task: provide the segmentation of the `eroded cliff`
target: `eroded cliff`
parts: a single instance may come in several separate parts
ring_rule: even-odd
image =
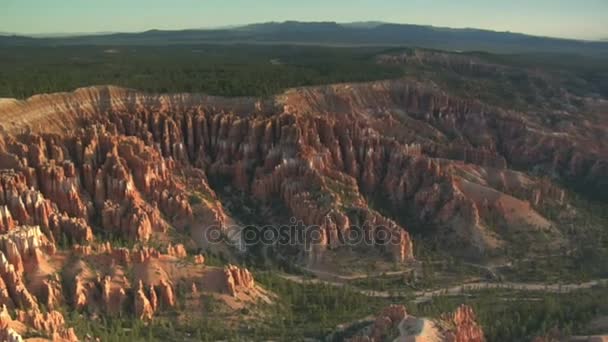
[[[37,96],[26,101],[3,101],[0,105],[0,122],[4,130],[0,142],[0,305],[36,313],[41,302],[49,309],[63,304],[113,315],[126,308],[140,319],[150,320],[160,311],[174,307],[179,292],[194,298],[199,291],[209,291],[234,304],[266,298],[249,271],[231,265],[224,268],[204,267],[204,257],[196,255],[182,271],[175,264],[189,256],[184,246],[170,244],[173,231],[190,236],[194,247],[210,247],[210,230],[242,242],[230,227],[248,225],[236,211],[247,208],[224,207],[226,196],[249,199],[264,210],[248,214],[283,219],[290,216],[310,230],[296,246],[298,262],[310,265],[328,263],[332,252],[348,248],[358,252],[377,251],[402,264],[415,259],[411,233],[439,236],[445,244],[459,246],[459,252],[471,256],[486,256],[508,245],[511,233],[541,233],[550,238],[549,248],[559,248],[568,242],[550,220],[541,214],[545,208],[567,208],[568,196],[548,175],[575,178],[602,190],[606,188],[608,149],[600,142],[608,135],[607,123],[596,113],[581,121],[574,115],[557,122],[450,96],[432,85],[402,80],[362,84],[347,84],[291,90],[269,102],[253,99],[225,99],[196,95],[154,95],[112,87],[85,88],[69,93]],[[472,328],[450,330],[456,342],[480,334],[468,308],[461,308],[449,322]],[[49,333],[59,333],[71,338],[71,333],[35,322],[60,318],[18,315],[18,321]],[[71,283],[63,283],[52,275],[63,267],[69,267]],[[127,241],[133,248],[113,248],[107,241]],[[377,327],[396,324],[396,318],[380,319]],[[23,279],[23,271],[37,269],[37,276]],[[150,240],[161,244],[163,249],[146,246]]]

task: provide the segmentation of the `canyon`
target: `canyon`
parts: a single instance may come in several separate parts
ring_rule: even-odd
[[[402,79],[397,80],[291,89],[271,99],[223,98],[196,94],[152,94],[111,86],[82,88],[70,93],[38,95],[23,101],[8,99],[0,101],[0,252],[0,337],[15,342],[29,329],[42,332],[57,340],[78,340],[58,309],[64,305],[81,312],[117,315],[125,309],[140,320],[151,321],[159,312],[173,308],[181,295],[196,304],[201,292],[220,298],[236,310],[258,301],[272,302],[273,295],[257,284],[250,270],[235,265],[209,266],[200,251],[225,248],[208,239],[211,232],[233,237],[243,247],[242,238],[230,230],[254,223],[244,220],[248,211],[279,225],[294,219],[310,229],[299,245],[288,246],[291,262],[310,267],[340,266],[339,251],[346,250],[403,265],[416,263],[416,236],[435,236],[446,250],[454,249],[456,256],[479,260],[497,256],[514,243],[512,236],[533,240],[529,253],[567,248],[570,242],[556,220],[544,213],[553,210],[565,217],[577,215],[565,185],[576,179],[576,186],[608,194],[608,122],[605,117],[606,101],[586,97],[584,111],[517,112],[450,95],[430,82]],[[450,341],[482,341],[483,334],[470,307],[463,306],[444,320],[453,328],[441,328],[439,322],[421,322],[397,308],[380,316],[367,340],[387,326],[403,331],[410,325],[424,327],[419,334],[440,334]],[[250,200],[256,207],[228,205],[241,196]],[[248,253],[246,246],[230,253]],[[177,233],[187,241],[173,241]],[[540,234],[544,242],[533,243]]]

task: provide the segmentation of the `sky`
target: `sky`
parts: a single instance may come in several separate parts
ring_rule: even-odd
[[[608,39],[608,0],[401,0],[169,0],[0,0],[0,32],[24,34],[86,33],[95,32],[137,32],[152,29],[175,29],[219,27],[271,21],[297,20],[302,21],[334,21],[338,22],[375,21],[429,25],[458,28],[464,27],[516,32],[547,36],[583,39]]]

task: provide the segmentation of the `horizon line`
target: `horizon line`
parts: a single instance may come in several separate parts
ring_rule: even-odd
[[[40,33],[29,33],[0,31],[0,36],[16,36],[40,39],[65,38],[69,38],[98,35],[125,34],[139,34],[154,31],[162,31],[173,32],[193,30],[207,31],[227,29],[226,30],[242,28],[253,25],[264,24],[302,23],[306,24],[323,23],[330,23],[339,25],[373,23],[377,23],[377,26],[384,25],[401,25],[427,27],[441,29],[464,30],[473,30],[524,35],[533,37],[590,42],[608,42],[608,37],[599,38],[579,38],[542,35],[508,30],[504,31],[474,27],[460,27],[442,26],[393,22],[387,22],[379,20],[347,21],[348,22],[328,21],[310,21],[292,20],[274,21],[253,22],[241,24],[200,27],[194,28],[190,27],[165,29],[151,28],[131,31],[127,30],[123,31],[84,31]]]

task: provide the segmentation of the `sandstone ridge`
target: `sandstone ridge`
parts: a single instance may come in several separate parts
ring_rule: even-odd
[[[36,96],[24,101],[4,100],[0,104],[0,227],[0,304],[13,311],[1,317],[7,322],[16,321],[44,334],[74,337],[69,328],[60,328],[63,317],[55,309],[65,304],[79,311],[110,315],[126,312],[146,322],[186,297],[188,305],[199,305],[200,293],[212,295],[236,310],[260,300],[270,302],[272,296],[259,287],[248,270],[234,265],[208,267],[198,249],[217,248],[207,239],[209,230],[233,238],[237,243],[231,253],[249,252],[231,226],[242,227],[253,217],[267,220],[261,223],[295,221],[309,229],[303,240],[283,250],[298,264],[340,267],[338,253],[344,251],[405,265],[415,260],[413,231],[421,236],[436,236],[443,247],[467,257],[483,258],[500,254],[514,232],[529,238],[543,235],[542,250],[561,249],[569,242],[544,211],[569,215],[569,196],[551,177],[574,177],[598,188],[606,187],[608,149],[600,143],[608,130],[601,116],[590,115],[585,120],[542,118],[454,97],[432,85],[408,80],[291,89],[269,101],[250,98],[229,99],[192,94],[155,95],[109,86],[85,88],[69,93]],[[470,308],[463,307],[440,322],[410,321],[425,333],[441,335],[452,341],[484,340]],[[401,328],[407,314],[399,308],[389,308],[374,324],[374,330]],[[20,332],[7,323],[0,335],[15,340]],[[67,269],[63,281],[55,275]],[[121,241],[122,247],[114,246],[108,241]],[[41,314],[43,304],[50,312]]]

